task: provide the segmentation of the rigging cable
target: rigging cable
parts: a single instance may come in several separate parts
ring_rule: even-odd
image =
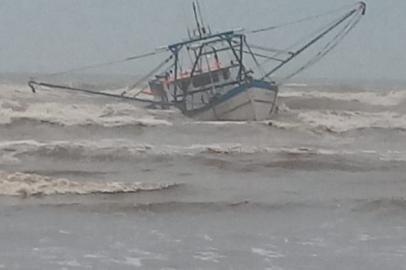
[[[153,52],[146,53],[117,60],[102,63],[80,67],[60,72],[53,73],[45,75],[47,77],[51,77],[56,76],[73,73],[75,72],[88,70],[97,68],[102,67],[114,65],[118,64],[137,60],[145,58],[152,56],[158,55],[164,52],[168,52],[167,51],[166,47],[165,49],[160,49],[156,50]]]
[[[296,57],[305,51],[310,47],[336,28],[350,18],[350,22],[354,17],[353,16],[356,15],[355,17],[361,17],[361,16],[365,14],[366,7],[365,3],[361,2],[357,8],[352,10],[346,14],[336,22],[325,30],[310,41],[285,60],[285,61],[278,65],[266,74],[262,79],[266,79],[267,78],[278,70],[284,66]],[[348,34],[349,32],[345,33]]]
[[[155,68],[150,72],[139,80],[127,88],[127,90],[123,93],[121,94],[123,95],[127,92],[131,91],[137,88],[138,87],[149,78],[156,73],[162,68],[169,62],[173,59],[174,55],[171,55],[162,62]]]
[[[266,72],[265,71],[263,68],[262,64],[261,66],[260,64],[256,56],[257,56],[250,46],[247,41],[246,36],[244,36],[244,42],[248,50],[248,52],[251,56],[254,62],[258,69],[261,73],[263,75],[265,75]]]
[[[348,10],[349,6],[350,7],[354,5],[347,5],[340,8],[327,11],[323,13],[306,17],[293,21],[281,24],[275,25],[273,25],[257,29],[248,31],[247,34],[254,34],[271,31],[274,30],[281,28],[298,24],[305,22],[310,21],[336,13],[343,10]]]
[[[133,97],[137,97],[141,94],[146,90],[148,89],[149,85],[144,86],[141,90],[140,90],[133,95]],[[173,65],[169,65],[165,70],[163,70],[162,74],[169,74],[170,70],[174,67],[174,64],[171,64]],[[124,94],[128,91],[126,89],[123,94]]]
[[[309,39],[319,35],[321,33],[327,31],[327,30],[332,28],[339,23],[342,19],[346,17],[348,13],[344,14],[346,15],[343,15],[324,26],[320,27],[316,30],[312,32],[301,38],[284,50],[280,50],[275,52],[272,56],[272,57],[262,63],[263,66],[274,59],[278,59],[282,58],[281,55],[289,55],[283,60],[279,62],[283,62],[290,58],[295,57],[297,53],[298,52],[293,50],[298,46],[303,44],[303,43],[308,41]],[[290,53],[285,53],[288,52]]]
[[[274,53],[287,54],[292,55],[290,54],[294,53],[288,50],[285,50],[272,48],[268,48],[264,46],[252,44],[250,46],[254,49],[260,50],[262,51]]]
[[[36,93],[36,86],[43,87],[47,87],[57,89],[66,90],[85,93],[88,94],[103,96],[115,98],[119,98],[127,100],[137,101],[138,102],[149,103],[159,105],[170,106],[174,104],[167,102],[160,102],[149,100],[137,98],[136,95],[134,97],[126,96],[127,91],[131,91],[132,90],[139,86],[138,85],[153,75],[150,75],[157,72],[174,57],[172,55],[169,57],[156,68],[146,76],[145,76],[134,84],[134,85],[130,87],[120,95],[113,94],[102,92],[86,89],[78,88],[62,85],[53,84],[44,82],[40,82],[33,80],[29,80],[28,84],[31,89],[33,93]]]
[[[285,82],[300,73],[309,68],[321,60],[340,44],[340,43],[356,26],[360,21],[362,17],[358,16],[360,17],[354,17],[353,20],[348,23],[337,35],[318,52],[315,56],[294,72],[282,79],[278,84],[279,85],[283,84]]]

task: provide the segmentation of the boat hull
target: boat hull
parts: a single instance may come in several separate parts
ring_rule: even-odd
[[[208,121],[261,121],[270,119],[271,116],[274,110],[274,104],[275,104],[278,91],[277,87],[268,83],[257,81],[255,81],[231,90],[218,100],[202,109],[190,112],[189,115],[197,120]]]

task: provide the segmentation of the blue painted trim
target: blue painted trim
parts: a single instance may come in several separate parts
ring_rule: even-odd
[[[215,101],[201,108],[194,110],[186,112],[188,116],[192,116],[196,114],[201,113],[208,110],[211,110],[213,106],[216,106],[248,90],[253,87],[265,89],[271,91],[275,91],[277,90],[277,86],[269,82],[261,80],[253,80],[251,81],[246,83],[242,85],[240,85],[230,90],[225,94],[221,96]]]

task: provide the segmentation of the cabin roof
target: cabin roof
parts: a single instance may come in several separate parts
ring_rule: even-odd
[[[230,36],[237,36],[235,33],[235,31],[225,31],[227,32],[223,32],[210,35],[204,36],[200,38],[195,39],[191,39],[186,41],[181,42],[170,45],[167,47],[172,51],[177,50],[178,47],[185,45],[190,44],[201,41],[212,39],[219,37]]]

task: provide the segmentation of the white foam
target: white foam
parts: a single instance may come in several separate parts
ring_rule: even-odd
[[[278,266],[272,266],[270,267],[264,269],[266,270],[284,270],[284,269]]]
[[[143,191],[148,191],[163,190],[175,185],[159,184],[125,183],[119,182],[93,182],[89,181],[85,182],[78,182],[60,178],[53,178],[34,174],[20,173],[11,173],[0,171],[0,195],[13,196],[20,196],[57,195],[67,194],[78,195],[82,195],[98,193],[133,193]]]
[[[141,259],[140,258],[126,257],[124,262],[123,262],[124,264],[136,267],[142,267]]]
[[[172,125],[172,123],[166,120],[156,119],[146,111],[133,105],[126,103],[116,103],[104,105],[86,104],[68,104],[52,102],[25,104],[11,100],[2,100],[0,103],[0,124],[6,124],[10,123],[15,119],[28,119],[47,122],[69,126],[74,125],[100,125],[110,127],[120,126],[125,125],[140,124],[148,126],[167,125]]]
[[[293,97],[319,98],[326,98],[334,100],[345,101],[355,101],[367,104],[379,106],[395,106],[406,100],[406,90],[401,91],[394,91],[382,93],[383,92],[333,92],[311,91],[283,91],[280,93],[280,97],[286,97],[284,98]]]
[[[400,114],[393,112],[388,112],[372,113],[352,111],[307,111],[299,113],[298,118],[303,122],[312,127],[323,128],[336,132],[344,132],[357,129],[368,128],[400,129],[406,129],[406,115]]]
[[[243,121],[191,121],[187,123],[184,124],[187,125],[206,125],[211,126],[209,125],[216,126],[227,126],[232,125],[230,126],[237,125],[235,126],[245,125],[253,122]]]
[[[69,260],[57,262],[58,265],[64,266],[75,267],[73,268],[83,267],[83,265],[82,265],[75,259],[71,260]]]
[[[228,126],[236,126],[257,125],[262,125],[271,126],[280,129],[291,129],[300,128],[300,123],[286,122],[279,121],[275,120],[266,120],[264,121],[194,121],[184,122],[184,125],[195,126]]]
[[[389,150],[385,151],[379,151],[372,149],[360,149],[356,150],[340,148],[341,149],[325,148],[299,147],[275,147],[267,145],[221,144],[200,144],[181,146],[183,145],[161,145],[137,144],[132,141],[122,140],[80,141],[53,141],[44,143],[33,141],[16,141],[0,142],[0,164],[4,164],[4,160],[13,161],[13,163],[21,162],[21,159],[25,156],[38,156],[54,158],[67,159],[111,160],[112,159],[116,160],[120,159],[127,160],[144,155],[191,156],[202,155],[237,155],[241,154],[246,155],[258,154],[285,155],[311,155],[328,156],[337,155],[341,156],[348,155],[356,155],[368,157],[385,161],[406,161],[406,152]]]
[[[83,258],[88,259],[102,259],[106,258],[106,256],[101,254],[85,254],[83,257]]]
[[[221,259],[225,258],[226,257],[222,255],[215,250],[217,249],[211,249],[209,250],[201,251],[196,253],[193,257],[196,259],[203,261],[206,261],[214,263],[219,263]]]
[[[321,238],[314,238],[303,242],[300,242],[300,244],[304,246],[321,247],[325,247],[326,245],[325,240]]]
[[[396,151],[389,151],[386,153],[381,153],[379,159],[382,161],[391,161],[402,162],[406,162],[406,152]]]
[[[287,83],[289,84],[285,84],[284,86],[289,87],[306,87],[309,85],[305,83]]]
[[[359,235],[357,235],[356,239],[358,240],[356,241],[365,242],[373,240],[376,240],[377,238],[368,234],[364,233],[363,233]]]
[[[52,92],[45,95],[40,93],[35,95],[31,94],[30,90],[25,86],[23,90],[16,90],[16,85],[0,85],[0,124],[8,124],[17,119],[27,119],[53,123],[63,125],[99,125],[111,127],[124,125],[139,124],[147,126],[168,125],[173,125],[167,120],[156,119],[153,114],[149,111],[137,106],[133,103],[117,101],[107,104],[100,104],[92,103],[76,102],[64,102],[73,95],[68,95],[64,92]],[[58,98],[55,102],[55,97]]]
[[[280,252],[268,249],[257,248],[253,248],[251,249],[252,253],[262,256],[269,259],[282,258],[286,256],[281,253]]]
[[[213,238],[212,238],[208,235],[206,233],[203,237],[204,240],[207,241],[211,242],[214,241]]]
[[[29,94],[31,90],[30,91],[27,85],[18,84],[2,83],[0,85],[0,98],[2,99],[15,97],[24,95],[28,93]],[[17,89],[21,89],[22,90],[17,90]]]
[[[0,154],[6,154],[11,158],[15,158],[19,155],[33,155],[37,154],[44,155],[53,155],[61,153],[67,158],[78,157],[88,157],[86,158],[109,156],[116,158],[134,156],[145,153],[153,155],[174,155],[178,154],[185,155],[191,155],[204,153],[213,154],[246,154],[265,153],[316,154],[322,154],[327,155],[348,153],[342,150],[338,151],[330,149],[315,149],[307,147],[294,147],[290,148],[284,147],[275,147],[264,145],[261,146],[257,145],[229,144],[225,143],[221,144],[196,144],[187,146],[177,145],[161,145],[137,144],[132,141],[122,140],[101,140],[96,142],[92,141],[54,141],[43,143],[31,140],[25,141],[14,141],[0,142]]]

